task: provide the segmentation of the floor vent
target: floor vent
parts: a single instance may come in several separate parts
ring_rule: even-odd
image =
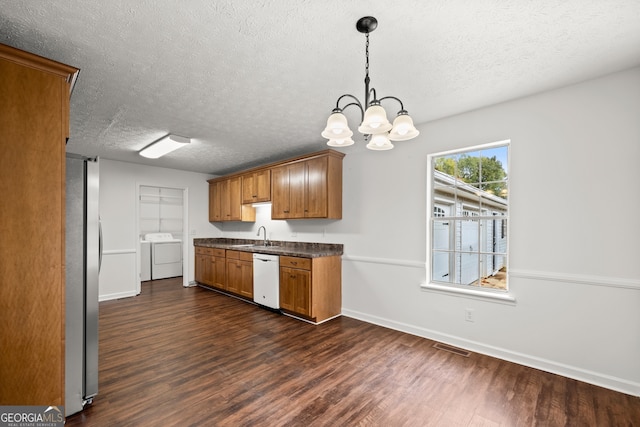
[[[469,351],[455,347],[445,344],[437,342],[438,343],[435,343],[433,347],[438,348],[436,349],[447,351],[464,357],[468,357],[472,354]]]

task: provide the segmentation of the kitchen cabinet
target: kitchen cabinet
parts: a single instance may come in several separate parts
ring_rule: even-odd
[[[280,305],[281,309],[305,316],[311,316],[311,274],[309,269],[280,267]]]
[[[298,160],[275,167],[271,169],[272,179],[272,219],[292,219],[315,218],[342,219],[342,159],[344,155],[330,150],[320,155]]]
[[[228,178],[209,180],[209,222],[234,221],[255,222],[255,208],[249,205],[242,205],[242,176],[235,176]]]
[[[218,222],[222,221],[222,210],[220,200],[221,186],[221,182],[220,181],[216,182],[209,182],[209,222]]]
[[[0,323],[2,327],[2,350],[0,354],[0,405],[65,405],[65,144],[69,134],[69,104],[71,88],[78,74],[79,69],[0,44],[0,96],[2,103],[0,110],[0,141],[4,141],[0,161],[0,197],[3,201],[0,207],[0,232],[3,242],[0,248],[0,274],[2,278],[0,289]]]
[[[209,277],[211,286],[219,289],[226,290],[226,263],[225,252],[224,250],[216,249],[214,252],[213,256],[210,257],[209,262]]]
[[[342,219],[342,160],[345,155],[332,149],[314,153],[274,163],[228,176],[208,180],[209,184],[209,222],[234,221],[255,222],[255,209],[251,203],[272,201],[272,219],[302,219],[309,218]]]
[[[195,250],[195,281],[223,290],[226,289],[225,271],[226,267],[225,250],[212,248],[196,247]]]
[[[332,318],[341,314],[341,257],[333,256],[314,258],[280,256],[280,307],[284,312],[318,323]]]
[[[210,261],[209,263],[210,256],[202,252],[206,251],[202,248],[196,248],[195,259],[195,268],[194,275],[195,281],[208,285],[211,285],[210,280]]]
[[[260,202],[267,202],[271,200],[271,172],[269,168],[242,175],[242,204],[248,204]]]
[[[227,250],[226,253],[226,290],[235,294],[251,299],[253,298],[253,254],[249,252]]]

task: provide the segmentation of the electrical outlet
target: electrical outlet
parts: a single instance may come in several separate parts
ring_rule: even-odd
[[[465,321],[471,322],[475,322],[475,318],[474,311],[473,309],[466,308],[468,309],[465,309]]]

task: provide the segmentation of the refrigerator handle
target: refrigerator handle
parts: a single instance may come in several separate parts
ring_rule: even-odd
[[[101,221],[100,217],[98,222],[99,230],[99,234],[98,238],[99,242],[99,257],[98,270],[98,274],[101,270],[102,259],[103,253],[103,238]]]

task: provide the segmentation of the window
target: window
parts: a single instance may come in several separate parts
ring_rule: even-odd
[[[429,155],[428,211],[430,215],[428,229],[428,259],[430,282],[439,285],[445,284],[454,287],[466,287],[507,290],[508,230],[508,174],[509,140],[463,150]]]

